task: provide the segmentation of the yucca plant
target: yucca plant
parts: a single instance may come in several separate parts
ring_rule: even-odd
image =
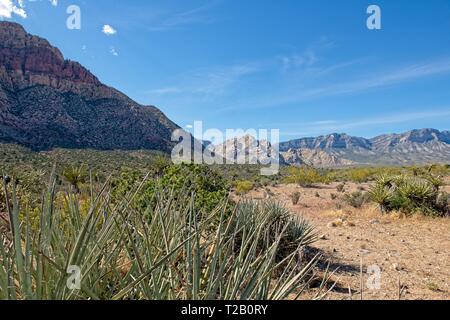
[[[431,180],[429,176],[425,177],[401,175],[397,176],[380,176],[372,187],[369,193],[373,201],[379,205],[382,212],[396,210],[401,211],[407,214],[416,213],[420,213],[425,215],[440,216],[446,214],[446,209],[439,201],[439,186],[438,178]]]
[[[82,166],[79,167],[75,166],[70,166],[63,170],[62,174],[65,179],[73,188],[76,193],[80,193],[80,184],[82,184],[86,182],[88,174],[87,173],[86,169]]]
[[[393,193],[384,183],[380,182],[381,183],[377,183],[370,189],[369,193],[371,200],[377,204],[378,204],[379,208],[382,213],[386,213],[389,209],[389,205],[392,199],[393,195]]]
[[[55,299],[60,300],[83,299],[159,299],[282,299],[299,297],[314,275],[314,267],[318,257],[306,258],[302,254],[303,248],[315,240],[313,231],[307,223],[290,216],[286,210],[274,203],[256,204],[247,202],[233,206],[232,215],[228,216],[229,204],[226,199],[214,209],[209,211],[196,210],[194,193],[186,193],[182,198],[179,193],[156,186],[154,196],[156,205],[149,205],[142,213],[130,205],[142,191],[148,176],[139,185],[130,191],[119,201],[111,202],[108,180],[90,200],[90,206],[85,213],[80,205],[83,194],[67,192],[62,201],[57,199],[57,184],[55,178],[51,179],[45,195],[37,230],[31,229],[27,213],[20,215],[21,210],[13,182],[11,186],[4,185],[5,195],[12,194],[12,206],[8,207],[12,227],[6,234],[2,234],[0,240],[7,245],[0,247],[0,299]],[[67,271],[80,270],[78,288],[69,286],[72,274]],[[22,222],[18,216],[24,216]]]

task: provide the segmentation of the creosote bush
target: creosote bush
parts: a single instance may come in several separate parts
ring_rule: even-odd
[[[237,181],[236,184],[236,193],[240,195],[244,195],[248,193],[253,190],[254,186],[253,182],[249,181]]]
[[[314,168],[310,167],[289,167],[287,170],[287,175],[285,179],[284,178],[285,183],[290,183],[297,184],[303,187],[311,187],[315,184],[322,183],[331,183],[327,175],[323,174],[318,170]]]

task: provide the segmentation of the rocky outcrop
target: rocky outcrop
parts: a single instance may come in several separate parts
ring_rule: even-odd
[[[159,110],[152,106],[142,106],[120,92],[103,84],[89,71],[77,62],[66,60],[58,49],[50,45],[47,40],[28,34],[21,25],[9,22],[0,22],[0,141],[17,143],[36,150],[50,149],[55,147],[72,148],[91,148],[103,150],[116,149],[150,149],[168,152],[172,149],[171,134],[178,126],[171,121]]]
[[[289,164],[298,166],[301,165],[306,165],[316,167],[325,168],[342,167],[356,165],[356,163],[352,161],[336,156],[319,149],[290,149],[286,152],[282,152],[281,154],[285,162]]]
[[[265,140],[258,140],[254,137],[250,135],[246,135],[244,136],[230,139],[219,145],[208,145],[207,148],[213,153],[219,156],[227,161],[227,163],[248,164],[259,164],[273,157],[277,158],[278,155],[273,154],[273,149],[271,143]]]

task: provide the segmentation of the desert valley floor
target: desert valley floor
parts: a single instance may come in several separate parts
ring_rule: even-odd
[[[245,197],[257,200],[267,198],[269,193],[271,198],[281,202],[295,214],[301,215],[314,225],[320,238],[313,246],[312,250],[322,253],[331,264],[330,269],[336,270],[331,280],[337,284],[327,297],[329,299],[360,299],[360,268],[362,258],[365,284],[369,276],[366,272],[367,266],[378,265],[382,270],[380,290],[371,291],[364,288],[363,298],[373,300],[398,299],[450,299],[450,218],[429,218],[420,216],[404,217],[397,215],[382,215],[375,206],[371,205],[358,209],[345,205],[339,198],[332,200],[331,195],[336,193],[337,183],[329,185],[321,185],[311,188],[305,188],[295,185],[283,185],[272,187],[253,191]],[[369,184],[346,183],[346,191],[351,192],[362,188],[369,189]],[[293,192],[301,192],[300,204],[294,206],[289,197]],[[446,186],[446,192],[450,191],[450,187]]]

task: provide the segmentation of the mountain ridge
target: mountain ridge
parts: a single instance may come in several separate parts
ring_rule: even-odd
[[[174,144],[171,140],[172,131],[180,128],[155,107],[141,105],[116,89],[105,85],[92,73],[77,62],[66,60],[60,51],[44,39],[27,33],[21,25],[16,23],[0,21],[0,141],[16,143],[35,150],[43,150],[55,148],[90,148],[102,150],[123,149],[129,150],[147,149],[170,152]]]
[[[300,151],[313,150],[325,152],[331,157],[338,160],[327,162],[314,161],[314,157],[310,159],[314,165],[327,167],[340,166],[347,162],[347,165],[378,164],[396,165],[407,164],[426,164],[435,162],[444,163],[450,163],[450,133],[448,130],[440,131],[435,129],[428,128],[424,129],[415,129],[404,133],[396,134],[388,134],[380,135],[370,139],[350,136],[346,134],[332,134],[320,136],[316,138],[302,138],[280,143],[280,152],[286,158],[292,158]]]

